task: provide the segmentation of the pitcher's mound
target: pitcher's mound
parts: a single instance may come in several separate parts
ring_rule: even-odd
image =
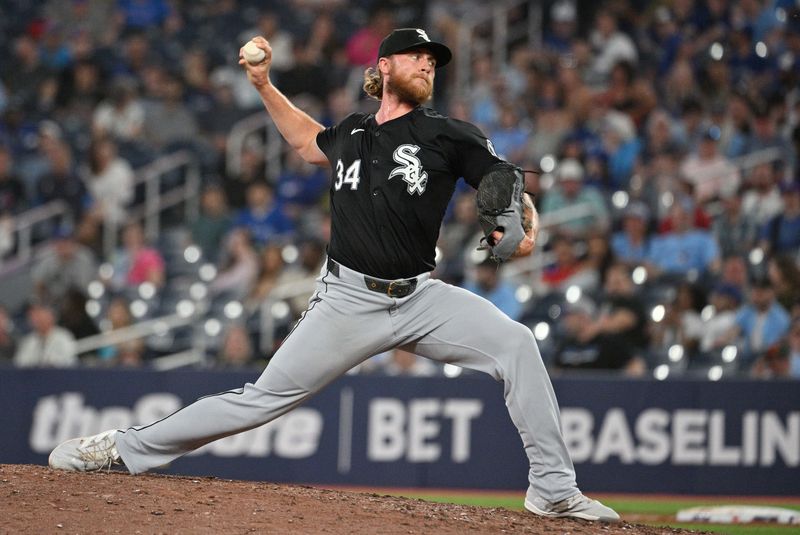
[[[498,534],[617,534],[634,535],[691,532],[623,523],[608,525],[573,520],[540,518],[528,513],[506,509],[430,503],[418,500],[372,494],[326,490],[302,486],[216,479],[151,475],[132,476],[121,472],[74,473],[27,465],[0,465],[0,530],[4,533],[156,533],[217,534],[221,533],[340,534]]]

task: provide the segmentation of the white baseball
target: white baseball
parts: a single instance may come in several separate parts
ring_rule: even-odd
[[[265,56],[265,51],[258,47],[255,42],[249,40],[244,46],[242,50],[243,57],[248,63],[253,64],[257,64],[264,60]]]

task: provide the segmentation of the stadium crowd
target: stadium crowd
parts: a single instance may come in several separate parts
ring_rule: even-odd
[[[464,55],[459,36],[469,27],[470,64],[465,78],[452,67],[439,73],[433,106],[445,114],[477,123],[505,159],[540,173],[527,175],[545,226],[535,256],[498,266],[476,252],[479,230],[472,189],[460,182],[440,237],[437,277],[477,292],[532,329],[552,370],[609,369],[630,375],[701,372],[714,380],[726,374],[800,378],[800,2],[793,0],[640,0],[512,2],[507,10],[510,25],[531,16],[534,4],[542,6],[541,43],[529,43],[525,35],[508,36],[503,56],[492,54],[491,4],[474,0],[327,0],[206,0],[82,0],[0,3],[0,271],[17,252],[15,223],[25,211],[58,199],[69,207],[69,221],[43,227],[35,237],[40,250],[30,269],[33,299],[23,310],[0,308],[0,360],[21,366],[140,365],[198,342],[197,328],[115,343],[81,354],[75,341],[186,306],[185,296],[208,303],[200,329],[211,367],[262,366],[304,309],[309,292],[272,302],[273,290],[314,276],[322,264],[327,233],[327,174],[284,149],[277,174],[257,137],[244,144],[235,174],[227,163],[228,136],[235,124],[263,109],[237,64],[239,46],[255,35],[265,35],[274,49],[273,76],[278,88],[327,126],[353,111],[377,109],[361,90],[363,68],[375,63],[379,41],[394,27],[423,27]],[[172,217],[153,241],[130,211],[143,200],[136,170],[174,151],[189,150],[201,170],[200,215]],[[398,352],[369,361],[361,370],[430,376],[443,370],[412,355]],[[119,246],[110,252],[104,247],[103,228],[120,228]],[[187,263],[209,269],[187,282]]]

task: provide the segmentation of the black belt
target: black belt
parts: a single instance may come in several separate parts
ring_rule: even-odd
[[[394,298],[402,298],[407,296],[415,291],[418,282],[416,278],[406,279],[400,279],[389,281],[377,279],[365,275],[363,278],[367,289],[387,295]],[[340,265],[329,257],[327,261],[327,267],[328,271],[339,278]]]

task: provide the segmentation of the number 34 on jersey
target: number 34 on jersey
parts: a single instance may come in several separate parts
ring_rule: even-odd
[[[337,192],[346,184],[350,185],[350,190],[357,190],[360,180],[361,160],[359,159],[355,160],[345,171],[341,159],[338,159],[336,166],[336,180],[334,184],[334,188]]]

